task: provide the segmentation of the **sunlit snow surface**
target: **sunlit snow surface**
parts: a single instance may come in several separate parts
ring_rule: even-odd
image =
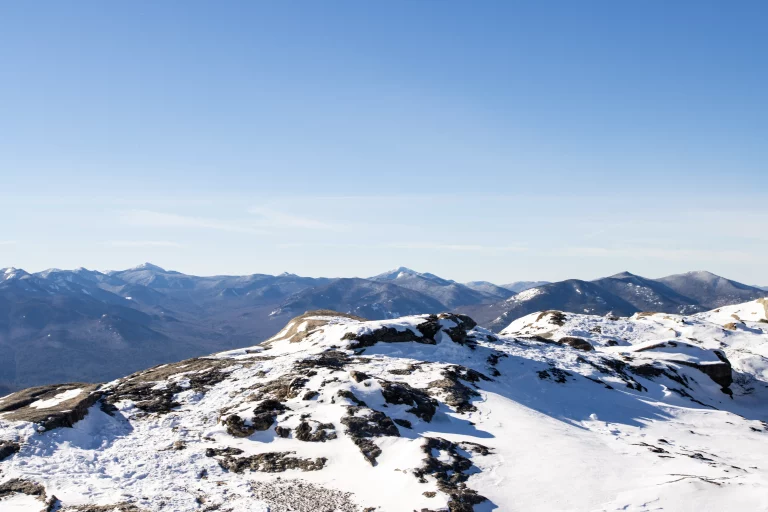
[[[425,317],[366,322],[339,317],[319,328],[300,323],[295,331],[307,336],[293,343],[287,326],[266,351],[260,346],[217,354],[213,358],[232,362],[225,379],[203,393],[188,387],[191,375],[181,372],[157,384],[159,390],[175,381],[181,390],[173,399],[181,405],[166,414],[143,414],[131,400],[121,401],[114,416],[103,413],[98,403],[76,426],[39,433],[33,424],[0,421],[0,440],[21,440],[21,451],[0,463],[0,483],[14,477],[38,482],[65,507],[87,504],[133,503],[141,510],[163,511],[228,510],[233,512],[313,510],[290,507],[293,485],[298,480],[327,491],[326,498],[339,504],[336,510],[382,511],[445,510],[450,498],[430,475],[423,484],[412,473],[423,464],[422,446],[427,437],[478,443],[492,450],[488,455],[472,454],[467,486],[486,498],[474,511],[607,511],[630,510],[708,511],[768,509],[768,379],[768,323],[760,322],[758,303],[736,306],[738,322],[728,308],[686,317],[659,313],[616,319],[566,313],[561,325],[538,313],[514,321],[499,337],[479,327],[469,333],[473,346],[456,343],[442,330],[433,345],[414,342],[377,343],[355,357],[352,338],[387,327],[398,333],[416,330]],[[246,417],[255,406],[256,386],[295,372],[297,362],[331,349],[349,353],[351,362],[338,370],[317,367],[302,388],[320,392],[314,399],[290,398],[270,429],[241,438],[230,436],[222,421],[234,412]],[[453,364],[485,373],[494,380],[465,384],[480,394],[471,401],[475,410],[459,414],[438,391],[432,395],[441,401],[430,423],[408,412],[409,406],[386,403],[381,393],[384,382],[406,383],[415,388],[428,388]],[[340,421],[353,403],[337,393],[348,391],[372,409],[412,422],[412,428],[398,427],[401,436],[373,438],[382,452],[374,467],[362,455]],[[226,472],[205,448],[240,448],[244,456],[269,452],[294,452],[301,458],[326,457],[325,467],[318,471],[289,470],[281,473]],[[275,425],[294,430],[303,416],[334,425],[338,438],[324,442],[307,442],[276,436]],[[607,364],[663,365],[686,383],[628,373],[641,389],[629,388],[625,377],[605,370]],[[700,370],[680,363],[719,364],[715,349],[724,353],[733,365],[732,398]],[[24,494],[0,501],[0,511],[37,510]],[[567,336],[588,341],[595,350],[584,351],[556,342]],[[264,498],[263,485],[277,485],[284,502]],[[450,461],[446,451],[432,450],[436,461]],[[359,382],[350,375],[356,370],[372,377]],[[451,320],[441,320],[443,329],[456,326]],[[172,449],[181,440],[185,449]]]

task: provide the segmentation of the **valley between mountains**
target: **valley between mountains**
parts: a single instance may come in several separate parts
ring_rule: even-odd
[[[537,311],[552,309],[584,314],[628,316],[643,311],[689,314],[766,297],[768,292],[705,272],[692,272],[654,280],[627,273],[590,281],[572,279],[558,282],[521,282],[498,285],[487,282],[460,283],[428,273],[421,273],[403,267],[368,278],[311,278],[292,274],[200,277],[164,269],[148,263],[128,270],[105,272],[83,269],[67,270],[51,269],[33,274],[14,267],[0,270],[0,395],[31,386],[72,381],[105,382],[151,366],[257,344],[276,334],[290,319],[307,311],[328,309],[372,320],[451,311],[468,315],[480,325],[497,333],[516,319]]]
[[[35,387],[0,398],[0,511],[121,512],[165,511],[294,512],[325,511],[582,511],[657,510],[686,511],[766,510],[768,503],[768,300],[759,299],[691,314],[649,312],[602,316],[551,310],[537,311],[516,319],[497,332],[480,326],[469,316],[453,313],[424,314],[376,320],[325,310],[306,312],[286,322],[281,331],[262,343],[153,367],[100,384],[71,383]]]

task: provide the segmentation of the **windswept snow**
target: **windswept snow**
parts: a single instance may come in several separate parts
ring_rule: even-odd
[[[525,290],[507,300],[510,301],[514,301],[521,302],[529,300],[541,294],[541,290],[537,288],[532,288]]]
[[[45,427],[43,423],[13,420],[29,408],[17,393],[0,401],[0,454],[5,442],[19,444],[0,463],[0,486],[14,477],[42,485],[62,512],[77,506],[129,504],[142,511],[228,510],[232,512],[329,511],[470,511],[768,510],[768,375],[765,370],[768,323],[744,321],[734,328],[717,322],[722,311],[691,316],[644,314],[621,318],[546,311],[520,318],[497,336],[462,315],[424,315],[372,322],[332,312],[310,312],[296,319],[265,344],[149,369],[81,394],[50,393],[42,403],[100,397],[71,428]],[[0,499],[1,512],[25,502],[28,510],[43,510],[44,503],[19,492]],[[43,414],[71,417],[51,403]],[[750,314],[754,306],[743,305],[739,312]]]

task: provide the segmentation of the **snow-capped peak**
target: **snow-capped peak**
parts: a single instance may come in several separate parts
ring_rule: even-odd
[[[159,272],[165,272],[167,271],[163,268],[148,262],[146,262],[134,267],[128,270],[136,271],[141,270],[149,270]]]
[[[29,275],[26,271],[13,267],[6,267],[8,268],[1,269],[0,280],[7,281],[14,279],[20,279],[25,277]]]

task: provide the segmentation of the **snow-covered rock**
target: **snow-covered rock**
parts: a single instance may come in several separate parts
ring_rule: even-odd
[[[768,506],[768,375],[765,370],[768,323],[744,319],[735,330],[718,323],[722,311],[696,315],[638,314],[625,319],[544,311],[516,320],[498,336],[462,314],[421,315],[374,322],[326,310],[302,314],[264,344],[155,367],[99,386],[79,384],[33,388],[0,399],[0,510],[244,511],[358,511],[663,510],[765,510]],[[753,305],[737,310],[750,317]]]

